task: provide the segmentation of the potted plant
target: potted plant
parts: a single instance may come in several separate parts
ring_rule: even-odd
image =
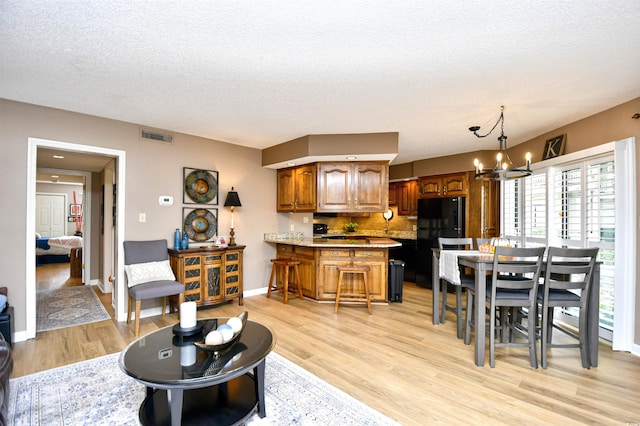
[[[358,224],[353,222],[349,222],[344,225],[345,232],[353,232],[357,230],[358,226]]]

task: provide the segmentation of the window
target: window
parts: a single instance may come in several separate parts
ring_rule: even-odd
[[[502,217],[502,228],[506,237],[517,245],[525,247],[545,246],[549,245],[567,247],[600,247],[599,259],[602,263],[601,267],[600,312],[601,337],[612,340],[615,284],[615,172],[613,156],[607,155],[596,158],[536,170],[534,175],[517,180],[503,182]],[[560,313],[566,322],[573,323],[577,321],[578,310],[567,309]]]

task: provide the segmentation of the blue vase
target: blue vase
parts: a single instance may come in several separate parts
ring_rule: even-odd
[[[176,229],[174,233],[174,249],[176,250],[180,250],[181,248],[181,234],[179,229]]]
[[[184,232],[182,239],[181,249],[185,250],[189,248],[189,239],[187,234],[185,233]]]

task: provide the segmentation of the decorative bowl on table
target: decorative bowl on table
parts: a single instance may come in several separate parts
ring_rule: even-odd
[[[246,325],[248,317],[248,312],[245,311],[236,317],[229,318],[227,322],[218,326],[218,328],[207,333],[204,341],[192,342],[197,347],[205,351],[216,353],[226,350],[239,341],[242,333]],[[228,329],[232,329],[232,334],[229,335]],[[219,333],[221,336],[211,334]],[[220,325],[220,320],[217,321]]]

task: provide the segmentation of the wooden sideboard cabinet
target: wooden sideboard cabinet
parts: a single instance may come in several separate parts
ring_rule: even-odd
[[[169,249],[170,264],[177,280],[185,285],[184,301],[194,301],[199,306],[215,305],[234,299],[238,299],[239,305],[243,305],[243,285],[242,262],[244,246],[239,245],[225,248],[210,248],[206,247],[183,250],[177,250]]]

